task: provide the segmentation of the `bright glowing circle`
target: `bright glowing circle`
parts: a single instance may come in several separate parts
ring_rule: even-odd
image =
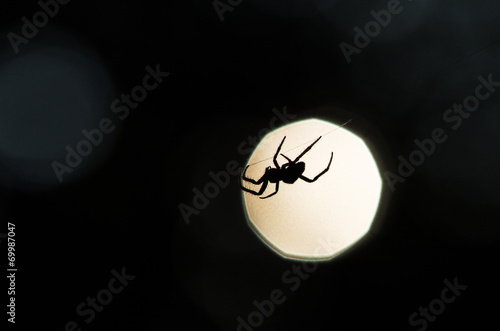
[[[312,183],[299,179],[291,185],[280,181],[278,193],[268,198],[262,199],[275,191],[275,184],[270,182],[261,196],[242,191],[244,207],[249,225],[266,244],[284,257],[301,260],[328,260],[349,248],[368,232],[377,212],[382,190],[382,180],[375,159],[363,140],[345,128],[322,120],[311,119],[293,123],[275,130],[264,137],[251,156],[247,164],[246,176],[255,180],[261,179],[269,166],[274,168],[273,159],[280,144],[285,136],[277,161],[280,167],[289,162],[281,153],[293,161],[309,146],[321,136],[308,152],[296,162],[305,162],[305,169],[302,175],[311,180],[327,168],[332,152],[333,158],[329,170]],[[242,184],[247,188],[258,192],[261,186],[242,180]]]

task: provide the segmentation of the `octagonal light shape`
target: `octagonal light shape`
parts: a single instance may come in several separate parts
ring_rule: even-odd
[[[312,183],[299,179],[292,184],[280,182],[278,193],[268,198],[262,199],[275,191],[275,184],[270,182],[261,196],[242,191],[244,208],[248,223],[257,235],[270,247],[285,258],[300,260],[329,260],[358,242],[369,230],[377,212],[382,192],[382,179],[374,157],[364,141],[344,127],[318,119],[310,119],[289,124],[274,131],[265,136],[255,150],[248,161],[246,176],[255,180],[259,179],[265,174],[267,166],[274,168],[273,158],[281,142],[284,141],[276,161],[281,166],[289,161],[281,153],[293,161],[317,139],[322,136],[299,160],[305,163],[304,177],[312,179],[326,169],[333,151],[333,158],[329,170]],[[257,192],[261,186],[241,179],[242,186]]]

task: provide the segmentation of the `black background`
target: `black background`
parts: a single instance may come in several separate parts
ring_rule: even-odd
[[[466,326],[482,329],[494,322],[498,307],[498,217],[499,115],[500,95],[494,93],[455,131],[442,118],[444,111],[473,93],[480,75],[500,81],[499,8],[497,1],[402,1],[403,11],[347,64],[338,44],[353,43],[355,25],[362,28],[371,20],[370,11],[386,9],[387,1],[243,1],[221,21],[210,1],[73,1],[60,7],[60,12],[34,39],[42,40],[45,33],[61,29],[73,37],[73,44],[93,48],[111,77],[116,93],[106,105],[109,117],[116,118],[108,108],[112,101],[142,81],[145,66],[158,64],[171,75],[139,105],[112,135],[113,145],[92,171],[63,184],[29,188],[4,172],[1,190],[1,219],[16,223],[18,278],[16,329],[41,327],[61,331],[70,320],[78,322],[82,330],[236,330],[238,315],[245,319],[254,309],[253,300],[264,301],[275,288],[283,291],[287,298],[256,330],[418,330],[407,321],[411,314],[440,296],[446,278],[469,286],[427,329],[448,330]],[[406,157],[415,148],[414,139],[428,138],[434,128],[443,127],[449,138],[393,193],[385,186],[382,210],[371,232],[361,243],[335,259],[322,263],[294,292],[282,280],[282,274],[298,263],[281,258],[258,239],[245,222],[236,178],[187,225],[178,210],[179,203],[192,204],[193,188],[202,189],[210,180],[209,171],[220,172],[231,159],[243,166],[248,156],[239,154],[236,146],[269,125],[273,108],[284,109],[302,119],[317,116],[339,122],[352,118],[351,128],[367,138],[377,154],[381,171],[397,172],[398,154]],[[77,305],[107,286],[113,268],[137,277],[88,325],[76,312]],[[3,31],[19,31],[22,18],[40,10],[36,2],[3,1],[0,21]],[[0,46],[15,57],[6,36]]]

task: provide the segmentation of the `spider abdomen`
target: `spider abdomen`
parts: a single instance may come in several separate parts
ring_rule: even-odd
[[[305,164],[304,162],[301,162],[297,163],[289,163],[289,165],[283,169],[282,168],[281,179],[284,183],[291,184],[295,183],[300,176],[301,176],[305,169]]]

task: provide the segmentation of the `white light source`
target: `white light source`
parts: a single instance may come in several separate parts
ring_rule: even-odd
[[[325,260],[330,259],[350,247],[365,235],[369,230],[377,211],[381,195],[382,181],[375,159],[363,140],[343,127],[321,120],[311,119],[293,123],[273,131],[263,138],[248,161],[247,177],[257,180],[263,176],[269,166],[274,168],[273,159],[280,144],[285,137],[280,153],[293,160],[317,139],[322,136],[300,160],[306,164],[303,176],[311,179],[326,169],[333,151],[333,160],[328,171],[311,184],[299,178],[294,184],[279,183],[279,191],[269,198],[261,199],[275,191],[275,184],[269,183],[264,193],[260,196],[242,191],[244,207],[249,224],[259,237],[269,246],[284,257],[302,260]],[[242,185],[257,192],[261,186],[242,180]],[[280,166],[290,161],[280,154],[277,159]]]

